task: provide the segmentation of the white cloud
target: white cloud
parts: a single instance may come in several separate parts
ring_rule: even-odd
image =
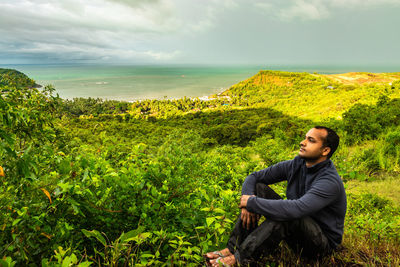
[[[143,52],[144,55],[147,55],[157,60],[163,60],[161,61],[168,60],[172,59],[181,54],[181,52],[177,50],[176,50],[170,53],[161,52],[147,51]]]
[[[218,14],[226,9],[237,7],[236,0],[196,0],[192,1],[182,0],[62,0],[55,1],[37,0],[5,0],[0,3],[0,34],[2,41],[0,48],[4,53],[16,53],[16,51],[7,50],[11,43],[20,48],[20,52],[42,55],[44,53],[54,54],[61,49],[65,53],[73,53],[76,57],[84,54],[89,55],[98,54],[101,50],[107,58],[116,55],[111,51],[131,51],[130,56],[147,57],[152,60],[160,60],[171,59],[179,55],[175,49],[162,48],[161,42],[166,38],[171,38],[175,36],[194,35],[200,32],[204,32],[213,27],[218,18]]]
[[[169,52],[162,49],[156,51],[147,46],[149,41],[176,33],[182,23],[174,12],[174,6],[164,0],[144,1],[100,0],[89,0],[84,2],[76,0],[45,1],[39,0],[18,0],[13,2],[0,3],[0,35],[2,39],[0,46],[3,55],[8,54],[17,56],[29,54],[41,57],[46,54],[50,57],[68,58],[69,53],[73,59],[81,58],[85,60],[91,57],[96,60],[103,54],[104,58],[118,57],[122,60],[126,60],[126,53],[118,54],[122,51],[129,51],[130,57],[138,57],[151,60],[163,60],[167,58],[172,58],[177,55],[176,51]],[[18,50],[9,49],[14,46]]]
[[[260,9],[261,10],[266,11],[270,11],[275,8],[275,5],[269,2],[256,2],[254,5],[255,7]]]
[[[243,0],[190,0],[192,1],[184,0],[173,0],[174,4],[178,14],[181,28],[180,29],[183,33],[188,34],[195,34],[199,33],[204,32],[213,28],[218,22],[220,16],[230,10],[239,7],[238,3]]]
[[[310,20],[319,20],[325,18],[329,16],[329,12],[325,4],[320,0],[292,0],[283,2],[283,1],[272,0],[268,2],[256,2],[254,6],[260,11],[275,19],[284,21],[303,20],[303,21]]]
[[[284,21],[292,21],[301,20],[306,21],[319,20],[329,18],[339,9],[369,8],[379,6],[386,6],[391,5],[396,6],[400,6],[400,0],[296,0],[282,1],[272,0],[268,2],[263,1],[254,3],[254,6],[260,11],[276,19]]]
[[[336,15],[345,9],[372,9],[380,6],[391,7],[400,5],[400,0],[250,0],[96,0],[0,0],[0,59],[13,57],[58,60],[69,60],[141,61],[145,62],[190,60],[190,58],[216,57],[229,58],[228,52],[241,44],[240,51],[246,46],[246,50],[251,50],[251,46],[259,47],[272,37],[248,33],[252,31],[264,32],[267,24],[274,20],[274,27],[287,26],[283,21],[292,24],[294,29],[298,21],[316,22],[328,18],[334,22]],[[278,37],[273,40],[279,41],[280,31],[270,33]],[[245,36],[254,42],[246,42],[241,36]],[[204,54],[197,52],[202,50]]]
[[[160,0],[107,0],[105,1],[117,3],[128,6],[133,7],[139,7],[154,4],[154,5],[160,3]]]
[[[374,6],[393,5],[400,5],[400,0],[333,0],[329,1],[325,0],[324,2],[329,3],[333,6],[346,7],[352,7],[350,8],[357,7]]]
[[[312,20],[317,20],[325,18],[329,15],[327,8],[318,1],[314,1],[296,0],[293,5],[285,9],[280,10],[277,14],[282,20],[286,20],[288,21],[293,19]]]
[[[126,62],[138,60],[147,60],[152,59],[158,61],[163,61],[172,59],[180,54],[180,51],[176,50],[171,52],[164,52],[148,50],[142,51],[138,51],[131,49],[115,49],[77,45],[60,44],[48,43],[33,43],[31,47],[13,48],[8,49],[11,52],[29,55],[37,54],[44,56],[57,58],[65,60],[78,60],[76,59],[90,60],[115,61],[115,59],[123,57],[124,61]]]

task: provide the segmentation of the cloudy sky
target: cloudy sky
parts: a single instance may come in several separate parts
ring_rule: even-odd
[[[0,0],[0,64],[37,63],[112,63],[135,64],[163,64],[176,63],[209,64],[388,64],[400,65],[400,0],[198,0]]]

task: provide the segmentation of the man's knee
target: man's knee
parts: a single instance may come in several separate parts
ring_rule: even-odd
[[[278,194],[268,186],[266,184],[262,183],[257,183],[256,186],[256,196],[261,198],[270,199],[281,199],[280,195]]]

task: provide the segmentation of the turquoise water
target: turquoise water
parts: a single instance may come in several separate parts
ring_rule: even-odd
[[[71,99],[75,97],[90,97],[131,101],[143,99],[169,99],[185,97],[200,97],[209,95],[220,92],[238,82],[254,75],[261,69],[258,67],[208,67],[176,66],[107,66],[61,65],[17,65],[15,66],[8,66],[23,72],[38,83],[42,85],[52,84],[56,88],[56,92],[63,98]]]
[[[169,66],[121,66],[79,65],[0,65],[3,68],[14,68],[24,73],[41,85],[53,84],[60,97],[71,99],[75,97],[90,97],[131,101],[146,99],[169,99],[185,97],[202,97],[220,92],[239,82],[256,74],[259,70],[266,69],[293,71],[317,72],[327,74],[355,71],[382,72],[393,72],[400,71],[400,68],[385,66],[291,66],[284,65],[262,66],[179,66],[175,65]]]

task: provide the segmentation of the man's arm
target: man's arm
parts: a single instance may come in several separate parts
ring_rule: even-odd
[[[254,213],[261,214],[272,220],[283,221],[295,219],[314,213],[328,205],[336,199],[340,192],[340,188],[336,180],[328,177],[320,177],[313,185],[301,198],[294,200],[274,200],[258,198],[255,196],[242,196],[241,203],[241,207],[245,208],[249,211]]]
[[[242,191],[241,204],[239,205],[241,209],[241,216],[242,224],[243,228],[249,229],[256,226],[259,219],[261,215],[249,211],[242,204],[243,199],[247,199],[251,196],[255,196],[255,188],[256,184],[260,182],[269,185],[286,179],[288,171],[292,163],[291,161],[284,161],[269,167],[266,169],[250,174],[245,180],[242,187]]]
[[[255,189],[256,183],[263,183],[267,185],[276,183],[287,179],[289,170],[291,169],[292,164],[292,160],[288,160],[290,161],[285,161],[278,163],[260,171],[254,172],[247,177],[244,182],[242,188],[242,195],[255,195]]]

